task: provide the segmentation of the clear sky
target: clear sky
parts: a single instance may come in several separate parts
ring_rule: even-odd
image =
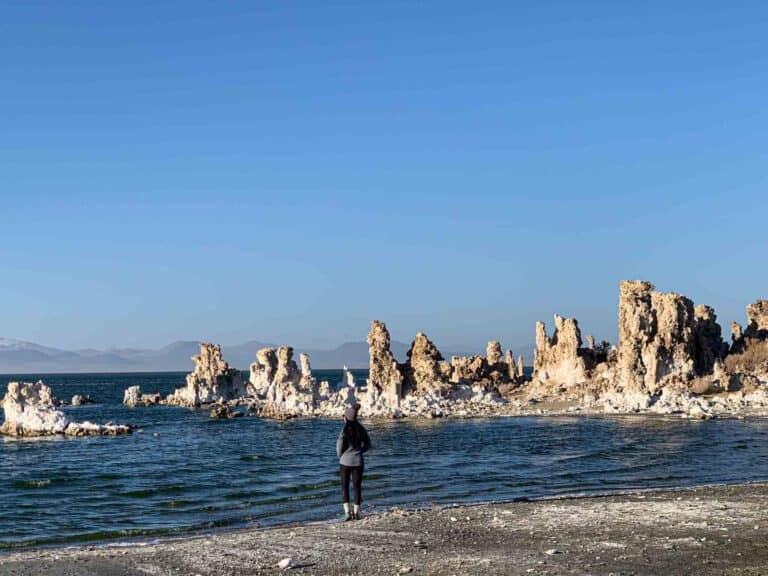
[[[618,280],[639,277],[716,307],[722,321],[743,320],[745,304],[768,294],[768,242],[764,227],[768,202],[768,5],[763,2],[654,1],[292,2],[83,2],[8,0],[0,3],[0,303],[0,334],[60,347],[157,346],[178,339],[209,339],[229,344],[255,339],[322,348],[364,338],[373,317],[387,322],[395,338],[407,340],[422,329],[442,347],[477,346],[494,337],[512,346],[533,341],[534,322],[557,313],[578,318],[584,332],[615,340]]]

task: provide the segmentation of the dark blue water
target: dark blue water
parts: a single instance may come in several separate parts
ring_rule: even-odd
[[[327,519],[338,515],[340,502],[334,446],[340,423],[326,420],[267,421],[249,417],[222,421],[209,419],[207,412],[170,407],[126,409],[121,403],[124,388],[139,383],[144,391],[168,392],[184,383],[184,374],[44,375],[58,397],[68,399],[75,393],[89,394],[102,404],[64,409],[72,418],[135,423],[142,430],[130,436],[114,438],[49,438],[37,440],[9,439],[0,442],[0,549],[31,545],[60,544],[134,536],[163,535],[218,528],[263,525],[290,521]],[[673,418],[553,418],[525,417],[464,421],[452,420],[368,422],[374,447],[366,463],[365,504],[375,507],[530,497],[768,479],[768,420],[687,421]],[[322,379],[339,380],[342,373],[317,371]],[[0,377],[2,391],[7,380],[19,378]]]

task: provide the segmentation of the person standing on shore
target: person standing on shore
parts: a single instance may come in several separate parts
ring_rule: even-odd
[[[343,416],[345,424],[337,440],[336,448],[339,459],[342,488],[342,499],[345,516],[344,521],[360,519],[360,508],[362,497],[362,480],[364,468],[364,459],[363,454],[369,450],[371,446],[369,435],[357,418],[361,404],[355,404],[345,410]],[[354,486],[355,498],[353,510],[350,514],[349,483],[351,479]]]

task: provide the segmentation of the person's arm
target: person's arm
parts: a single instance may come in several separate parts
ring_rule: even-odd
[[[343,452],[343,429],[342,431],[338,437],[336,443],[336,448],[337,456],[340,458]]]
[[[371,449],[371,443],[370,438],[365,428],[363,428],[364,438],[362,452],[364,453]]]

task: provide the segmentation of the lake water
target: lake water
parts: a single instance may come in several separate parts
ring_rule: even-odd
[[[335,443],[341,424],[331,420],[268,421],[249,417],[219,421],[209,419],[207,411],[172,407],[126,408],[121,403],[124,388],[139,383],[143,391],[167,393],[184,383],[183,373],[136,374],[42,375],[58,397],[69,400],[74,393],[89,394],[101,404],[64,409],[72,419],[135,423],[141,430],[127,437],[87,438],[4,439],[0,441],[0,550],[29,545],[64,544],[138,536],[169,535],[225,527],[263,526],[276,523],[338,518],[340,501]],[[363,505],[375,508],[561,495],[768,479],[768,419],[691,421],[670,418],[608,417],[524,417],[482,420],[410,420],[367,423],[374,446],[366,462]],[[319,378],[340,381],[341,371],[316,371]],[[0,376],[2,393],[8,380],[37,378]]]

